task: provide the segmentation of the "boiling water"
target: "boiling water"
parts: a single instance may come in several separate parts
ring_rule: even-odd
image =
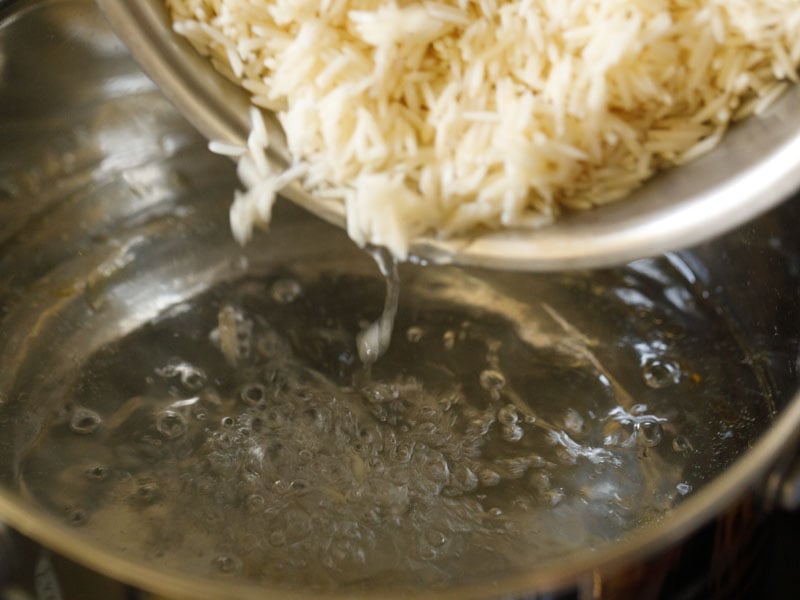
[[[181,572],[299,586],[429,585],[483,578],[538,565],[580,549],[595,548],[666,512],[739,454],[771,411],[762,385],[720,312],[676,256],[591,275],[550,276],[480,275],[445,268],[406,269],[392,344],[381,359],[366,368],[359,359],[355,335],[375,320],[384,299],[381,277],[306,266],[239,278],[174,306],[149,323],[74,366],[62,389],[48,392],[59,400],[19,464],[19,485],[30,498],[115,552]]]

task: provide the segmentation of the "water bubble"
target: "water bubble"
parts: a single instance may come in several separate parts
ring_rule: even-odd
[[[531,465],[531,459],[528,457],[512,457],[495,461],[495,465],[506,474],[507,477],[511,479],[517,479],[522,477]]]
[[[426,477],[435,482],[444,483],[448,479],[449,473],[449,468],[446,459],[441,454],[437,453],[430,458],[423,468],[423,472]]]
[[[647,447],[655,447],[663,440],[663,427],[659,422],[652,420],[646,420],[637,424],[637,440],[643,445]]]
[[[463,491],[472,491],[478,487],[479,479],[472,469],[462,463],[456,467],[453,476],[456,483]]]
[[[285,526],[286,538],[288,542],[293,543],[304,539],[313,532],[312,522],[307,513],[302,510],[294,509],[288,509],[283,514]]]
[[[358,432],[358,436],[363,442],[368,443],[373,442],[377,434],[377,431],[374,432],[369,429],[365,427],[361,427]]]
[[[206,377],[203,372],[187,364],[180,372],[180,379],[183,386],[191,391],[196,391],[200,389],[205,385]]]
[[[249,511],[254,512],[258,512],[262,510],[265,506],[266,502],[263,496],[258,494],[252,494],[247,497],[246,502],[247,507]]]
[[[104,481],[108,476],[109,470],[105,466],[99,465],[95,465],[97,466],[90,467],[86,469],[85,474],[88,479],[96,481]]]
[[[456,338],[456,333],[451,330],[447,330],[443,335],[442,339],[445,350],[452,350],[455,344]]]
[[[497,486],[501,481],[501,477],[496,471],[486,468],[480,470],[478,477],[481,485],[485,487],[490,487]]]
[[[396,400],[401,396],[396,386],[385,383],[374,383],[362,388],[362,392],[368,401],[374,403],[384,403]]]
[[[422,560],[427,561],[431,561],[437,558],[439,554],[437,551],[437,549],[429,545],[422,545],[419,549],[419,556]]]
[[[378,456],[373,456],[368,460],[368,464],[371,472],[375,474],[382,474],[386,471],[386,467],[384,461],[377,457]]]
[[[102,423],[102,419],[99,414],[91,410],[82,407],[78,407],[73,412],[70,422],[70,430],[75,433],[85,435],[92,434],[99,428]]]
[[[412,343],[416,343],[420,341],[424,335],[424,330],[420,327],[412,326],[407,329],[406,333],[406,337],[408,341]]]
[[[685,496],[685,495],[689,494],[692,490],[692,486],[687,483],[683,482],[676,485],[676,489],[680,494]]]
[[[204,373],[199,369],[177,358],[173,358],[163,367],[155,369],[156,374],[164,378],[169,379],[179,376],[182,385],[190,391],[195,391],[199,390],[205,385],[206,377]]]
[[[483,388],[488,391],[494,391],[502,389],[506,385],[506,380],[503,374],[496,370],[492,369],[486,369],[480,373],[480,383]]]
[[[519,418],[515,405],[509,404],[499,409],[497,413],[497,421],[501,424],[507,427],[512,427],[516,425],[519,419]]]
[[[439,530],[434,529],[430,529],[425,532],[425,538],[428,543],[432,546],[437,548],[444,546],[447,541],[447,536]]]
[[[146,482],[140,482],[134,495],[135,501],[141,504],[146,505],[156,504],[161,498],[161,494],[160,489],[157,483],[144,481]]]
[[[401,443],[394,447],[390,448],[389,455],[390,459],[403,464],[407,463],[411,460],[414,450],[413,444]]]
[[[179,413],[170,410],[166,410],[159,413],[156,418],[156,427],[158,431],[168,439],[174,439],[179,437],[186,433],[188,426],[185,417]]]
[[[503,439],[509,442],[518,442],[523,438],[524,434],[524,430],[518,425],[513,425],[509,427],[507,426],[502,428],[502,435]]]
[[[688,439],[685,436],[679,435],[673,439],[672,446],[673,450],[683,453],[692,450],[692,446]]]
[[[265,402],[267,395],[266,387],[259,383],[249,383],[243,387],[240,393],[240,397],[245,404],[252,406],[257,406],[262,404]]]
[[[303,491],[308,489],[309,484],[306,480],[300,479],[296,479],[291,481],[290,482],[290,489],[297,491]]]
[[[240,570],[242,565],[241,560],[232,555],[222,554],[215,557],[212,561],[213,566],[222,573],[227,574],[232,574],[236,573]]]
[[[468,430],[482,436],[488,433],[491,426],[495,421],[495,416],[494,411],[490,410],[483,413],[478,413],[470,419],[468,426]]]
[[[279,547],[286,545],[286,535],[284,531],[280,530],[275,530],[270,533],[268,537],[268,542],[273,546]]]
[[[654,358],[646,360],[642,368],[642,373],[643,379],[646,385],[654,389],[661,389],[680,382],[681,373],[680,368],[675,363]]]
[[[271,428],[276,429],[282,426],[284,422],[284,419],[280,412],[276,410],[270,410],[265,414],[263,418],[266,425]]]
[[[289,304],[293,302],[299,297],[302,292],[302,288],[299,282],[293,279],[282,279],[275,282],[271,288],[271,296],[274,301],[280,304]]]
[[[222,426],[228,428],[233,427],[234,423],[235,425],[235,421],[232,417],[228,416],[226,416],[222,418],[220,422]]]
[[[77,526],[83,526],[88,520],[89,516],[86,510],[80,507],[70,507],[65,510],[65,518],[70,525]]]

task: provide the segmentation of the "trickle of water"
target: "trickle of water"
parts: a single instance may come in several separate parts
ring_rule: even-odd
[[[384,247],[374,247],[367,250],[376,262],[386,282],[386,296],[383,311],[379,318],[358,334],[357,339],[358,354],[362,364],[371,365],[388,349],[390,343],[396,315],[398,307],[400,287],[399,276],[395,259]]]

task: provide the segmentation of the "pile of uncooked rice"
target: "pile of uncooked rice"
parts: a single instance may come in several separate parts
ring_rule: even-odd
[[[345,202],[349,233],[357,242],[382,244],[403,258],[412,239],[420,234],[451,235],[479,228],[537,227],[568,211],[589,209],[619,199],[658,170],[695,158],[717,144],[731,122],[761,111],[797,79],[800,60],[800,0],[792,0],[360,0],[166,0],[176,29],[252,94],[252,104],[274,111],[283,126],[293,162],[288,170],[274,170],[262,151],[269,141],[258,111],[253,111],[253,130],[246,149],[216,144],[214,149],[240,157],[240,173],[250,189],[236,196],[231,213],[235,236],[246,241],[255,223],[268,221],[276,190],[294,179],[319,196]]]

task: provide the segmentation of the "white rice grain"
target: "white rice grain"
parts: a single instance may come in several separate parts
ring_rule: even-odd
[[[237,240],[248,240],[256,223],[267,221],[276,190],[298,179],[311,193],[345,204],[349,232],[358,243],[385,244],[399,258],[406,255],[410,241],[421,234],[455,235],[477,227],[537,227],[572,210],[585,210],[620,199],[661,168],[691,160],[715,147],[732,121],[763,112],[800,77],[800,3],[796,0],[660,0],[656,2],[617,0],[427,0],[418,4],[393,0],[258,0],[166,0],[176,30],[228,76],[240,81],[255,105],[274,111],[284,130],[293,165],[284,175],[269,163],[266,150],[270,141],[259,109],[251,112],[252,130],[245,149],[212,142],[213,151],[239,158],[239,173],[249,191],[237,195],[230,215]]]

